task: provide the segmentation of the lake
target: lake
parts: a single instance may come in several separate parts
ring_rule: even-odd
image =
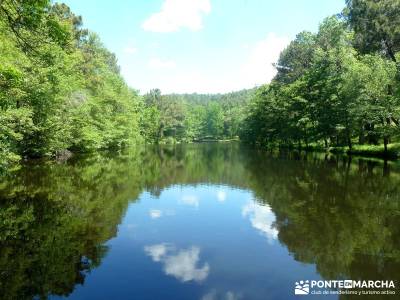
[[[208,143],[165,147],[144,147],[117,154],[76,155],[66,162],[28,161],[20,168],[2,176],[0,187],[0,299],[200,299],[298,299],[295,290],[296,285],[304,289],[306,281],[346,280],[394,281],[395,288],[368,288],[347,290],[397,292],[395,296],[338,294],[338,289],[310,287],[303,299],[385,299],[399,297],[400,263],[400,164],[393,162],[292,152],[271,153],[246,147],[238,143]]]

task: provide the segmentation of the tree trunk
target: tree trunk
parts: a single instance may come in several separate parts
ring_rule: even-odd
[[[362,145],[365,143],[365,137],[364,130],[364,126],[361,126],[360,132],[359,135],[359,144]]]
[[[387,40],[385,40],[385,42],[384,42],[386,47],[387,53],[389,57],[392,61],[396,63],[397,62],[396,59],[393,49]]]
[[[390,141],[390,137],[389,134],[385,134],[384,139],[384,152],[386,157],[388,153],[387,145],[388,145]],[[389,128],[391,124],[391,120],[390,118],[386,118],[386,123]]]
[[[389,142],[389,139],[386,135],[384,138],[384,150],[385,156],[387,156],[387,152],[388,150],[387,146]]]
[[[161,124],[159,130],[159,139],[160,141],[163,137],[163,134],[164,126],[165,125]]]
[[[383,171],[383,175],[384,177],[388,177],[390,174],[390,169],[387,159],[385,159],[384,162]]]
[[[352,150],[352,143],[351,138],[350,131],[351,130],[347,129],[347,141],[349,149],[350,150]]]

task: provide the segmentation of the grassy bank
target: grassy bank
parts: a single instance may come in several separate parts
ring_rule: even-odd
[[[282,145],[274,147],[268,147],[269,150],[273,150],[271,148],[277,149],[296,150],[301,150],[313,152],[327,152],[335,154],[340,154],[355,155],[369,157],[376,157],[383,158],[396,159],[400,158],[400,143],[395,143],[389,144],[387,148],[388,148],[386,153],[383,145],[353,145],[352,150],[347,146],[340,146],[325,148],[323,144],[312,143],[307,146],[303,145],[299,146],[295,145]]]
[[[347,147],[331,147],[327,150],[332,153],[345,153],[351,155],[356,155],[374,157],[392,158],[392,159],[396,158],[400,158],[400,143],[392,143],[394,144],[389,144],[387,148],[388,148],[386,153],[383,145],[354,145],[351,150]]]

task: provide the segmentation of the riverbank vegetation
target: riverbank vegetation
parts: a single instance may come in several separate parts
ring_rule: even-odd
[[[0,4],[0,165],[4,167],[24,157],[63,156],[71,152],[85,152],[103,149],[119,149],[130,145],[144,142],[157,143],[171,143],[204,140],[232,139],[237,137],[245,106],[254,90],[248,90],[222,95],[163,95],[156,89],[142,97],[134,90],[128,87],[121,76],[115,55],[109,52],[102,44],[98,36],[83,27],[82,17],[74,15],[67,5],[45,1],[16,1],[4,0]]]
[[[399,140],[400,128],[400,89],[399,73],[400,25],[397,17],[400,11],[400,1],[390,0],[377,2],[368,0],[349,0],[342,14],[325,19],[321,24],[317,33],[301,32],[297,36],[281,54],[276,66],[278,72],[272,83],[259,88],[249,108],[241,134],[242,140],[270,147],[287,147],[310,148],[310,145],[329,150],[360,154],[391,156],[399,156],[399,145],[389,145]]]
[[[66,151],[89,151],[108,148],[119,148],[140,141],[138,116],[139,98],[136,92],[128,87],[119,73],[116,57],[105,48],[96,34],[90,32],[82,27],[82,19],[71,12],[67,5],[61,4],[52,4],[48,1],[14,1],[4,0],[0,4],[0,161],[3,166],[22,157],[37,157],[49,155],[60,155]]]
[[[271,83],[258,88],[226,94],[210,95],[193,94],[179,95],[163,95],[156,88],[143,96],[126,84],[120,74],[116,57],[104,47],[97,35],[84,28],[82,18],[76,15],[64,4],[41,1],[3,0],[0,6],[0,169],[25,157],[64,156],[72,152],[85,152],[106,149],[117,149],[140,143],[169,143],[240,138],[245,142],[268,147],[288,147],[328,149],[332,151],[395,157],[399,155],[398,145],[400,130],[400,74],[399,70],[400,28],[399,20],[400,4],[398,0],[373,1],[369,0],[348,0],[342,14],[328,18],[322,22],[317,33],[301,32],[281,54],[276,66],[278,73]]]

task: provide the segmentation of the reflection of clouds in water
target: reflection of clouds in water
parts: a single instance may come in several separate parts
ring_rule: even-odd
[[[160,210],[152,209],[154,210],[150,210],[149,213],[150,217],[153,219],[160,218],[162,215],[162,211]]]
[[[193,195],[183,195],[181,199],[180,198],[180,203],[187,205],[194,206],[194,207],[198,207],[199,205],[199,200],[197,196]]]
[[[164,211],[164,215],[167,216],[174,216],[175,214],[175,210],[171,209],[168,209]]]
[[[227,196],[225,191],[224,190],[220,190],[219,192],[218,190],[217,197],[218,201],[223,202],[225,201]]]
[[[135,224],[130,223],[125,225],[128,230],[132,230],[136,228],[138,226]]]
[[[242,208],[242,214],[245,218],[248,216],[251,222],[252,226],[263,233],[267,237],[269,241],[271,241],[277,238],[278,233],[277,229],[272,226],[275,221],[275,216],[269,206],[263,205],[254,202],[250,202]]]
[[[161,261],[161,258],[165,256],[169,247],[170,248],[172,247],[166,244],[157,244],[155,245],[149,246],[145,246],[145,251],[147,254],[148,255],[152,257],[153,261],[157,262]]]
[[[158,244],[150,246],[145,246],[144,250],[154,261],[163,263],[164,267],[164,271],[167,275],[171,275],[184,282],[189,281],[202,281],[208,276],[209,270],[209,266],[207,262],[201,267],[196,266],[199,262],[200,248],[193,246],[185,250],[177,250],[172,245],[164,244]]]
[[[224,293],[218,292],[214,289],[209,292],[202,297],[201,300],[215,300],[219,299],[224,300],[237,300],[241,299],[241,297],[233,292],[231,291],[226,292]]]
[[[206,262],[201,268],[197,268],[196,266],[199,260],[200,249],[197,247],[192,247],[187,250],[183,250],[179,251],[176,255],[171,255],[166,257],[165,264],[165,270],[166,274],[175,276],[177,278],[183,281],[191,281],[189,280],[201,281],[205,279],[208,275],[209,270],[209,266]]]

